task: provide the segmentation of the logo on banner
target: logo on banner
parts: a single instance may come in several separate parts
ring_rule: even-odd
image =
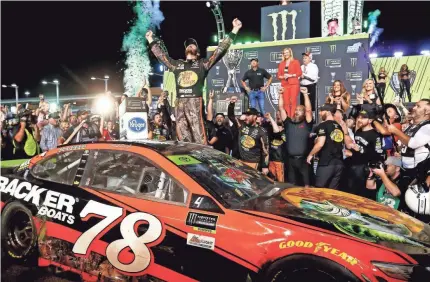
[[[134,132],[141,132],[145,130],[146,126],[146,122],[143,118],[137,117],[133,117],[135,118],[130,119],[128,123],[129,129]]]
[[[294,10],[289,11],[285,10],[280,12],[268,14],[269,17],[272,17],[273,39],[275,41],[279,40],[278,39],[278,17],[279,15],[281,19],[282,27],[281,40],[286,40],[288,18],[288,16],[292,16],[290,20],[292,25],[293,33],[293,35],[291,39],[295,39],[296,35],[296,22],[297,12],[298,11]]]
[[[334,72],[329,73],[331,74],[331,81],[333,84],[335,80],[335,76],[337,74]]]
[[[348,46],[347,49],[346,53],[358,53],[359,51],[360,46],[361,48],[361,43],[359,42],[352,45],[353,46]]]
[[[277,68],[273,69],[266,69],[266,71],[270,74],[277,74],[278,70]]]
[[[216,66],[216,75],[219,75],[220,66]]]
[[[332,90],[332,86],[325,86],[325,94],[328,95],[330,94]]]
[[[341,60],[340,58],[338,59],[326,59],[325,62],[325,66],[329,68],[340,68],[341,66]]]
[[[321,53],[321,46],[309,46],[305,48],[305,52],[310,53],[313,55],[320,55]]]
[[[330,52],[332,53],[336,53],[336,49],[337,47],[336,46],[338,45],[331,45],[329,46],[330,48]]]
[[[358,72],[346,72],[346,80],[349,81],[361,81],[363,80],[363,76],[361,71],[356,71]]]
[[[212,86],[219,87],[225,86],[224,85],[224,79],[212,79]]]
[[[271,52],[270,55],[270,62],[272,62],[279,63],[282,59],[282,53],[280,52]]]
[[[249,52],[245,52],[244,57],[245,55],[245,58],[250,60],[251,59],[257,58],[258,60],[258,51],[247,51]]]
[[[350,58],[351,66],[351,67],[355,67],[357,64],[358,58]]]

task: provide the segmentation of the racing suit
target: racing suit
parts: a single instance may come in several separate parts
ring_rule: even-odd
[[[243,124],[239,125],[239,124],[234,114],[234,109],[235,103],[230,103],[228,107],[228,116],[229,120],[233,122],[232,131],[234,138],[237,143],[238,147],[238,156],[241,161],[251,167],[257,169],[260,164],[261,168],[268,168],[268,135],[266,130],[262,127],[258,126],[254,126]]]
[[[204,83],[209,71],[226,53],[236,36],[234,33],[230,33],[219,45],[218,47],[208,59],[186,60],[175,60],[169,57],[160,47],[159,41],[153,41],[149,46],[151,50],[160,62],[165,65],[168,69],[174,73],[175,77],[178,103],[175,109],[176,123],[176,128],[178,139],[182,141],[198,143],[203,144],[207,144],[207,139],[204,126],[203,92]]]

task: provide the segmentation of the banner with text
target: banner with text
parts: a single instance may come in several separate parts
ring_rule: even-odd
[[[363,44],[367,49],[368,43],[368,37],[364,34],[331,38],[318,38],[294,40],[279,42],[270,42],[232,46],[224,58],[213,67],[209,73],[207,80],[207,90],[214,90],[218,101],[215,105],[224,105],[224,97],[233,95],[243,93],[240,82],[244,74],[250,67],[250,59],[258,58],[260,67],[266,69],[274,78],[272,84],[266,91],[265,112],[274,113],[278,107],[278,89],[281,84],[276,76],[281,58],[281,50],[286,47],[292,48],[294,56],[302,63],[302,53],[307,51],[313,53],[313,60],[319,69],[319,79],[317,87],[317,99],[319,105],[323,104],[335,80],[342,80],[347,90],[354,99],[361,90],[363,81],[368,77],[368,68],[362,50],[358,45]],[[208,57],[212,54],[215,47],[208,47]]]
[[[304,2],[302,3],[295,3],[284,6],[279,5],[275,6],[263,7],[261,10],[261,41],[272,41],[296,39],[306,38],[310,37],[310,2]]]

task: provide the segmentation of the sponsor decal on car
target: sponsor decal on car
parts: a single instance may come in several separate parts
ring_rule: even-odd
[[[191,226],[195,229],[193,230],[206,232],[214,234],[216,233],[216,226],[218,218],[218,216],[192,212],[189,212],[186,221],[186,225]]]
[[[78,150],[85,149],[86,147],[86,145],[75,145],[71,146],[63,147],[59,148],[59,152],[63,152],[67,151]]]
[[[21,181],[18,179],[14,179],[11,181],[6,177],[0,176],[0,193],[8,194],[13,197],[33,204],[38,207],[38,215],[46,216],[61,221],[66,222],[73,225],[75,218],[73,215],[73,207],[76,201],[75,197],[65,194],[43,188],[25,181]],[[46,194],[42,203],[41,199],[41,194]]]
[[[215,238],[206,236],[189,233],[187,235],[187,245],[191,245],[197,247],[214,250],[215,244]]]
[[[169,159],[177,165],[188,165],[197,164],[201,163],[201,162],[191,156],[187,155],[171,155],[173,156],[168,156]]]
[[[358,259],[357,259],[338,249],[334,248],[331,244],[323,242],[314,243],[312,242],[306,241],[302,241],[298,240],[298,241],[291,240],[286,242],[284,241],[279,244],[279,248],[281,249],[294,248],[305,248],[312,249],[313,247],[313,253],[318,253],[322,252],[325,253],[329,253],[332,255],[337,256],[341,258],[345,261],[352,265],[356,265],[358,263]]]

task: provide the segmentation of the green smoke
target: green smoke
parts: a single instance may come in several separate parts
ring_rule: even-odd
[[[146,47],[147,42],[145,36],[147,30],[159,26],[164,19],[163,15],[159,8],[159,0],[153,1],[144,0],[140,1],[132,2],[131,5],[134,5],[133,10],[135,14],[132,25],[128,33],[123,37],[122,51],[126,52],[126,59],[125,61],[126,67],[124,71],[124,87],[129,96],[134,96],[143,85],[143,83],[148,77],[150,70],[150,63],[148,51]]]

